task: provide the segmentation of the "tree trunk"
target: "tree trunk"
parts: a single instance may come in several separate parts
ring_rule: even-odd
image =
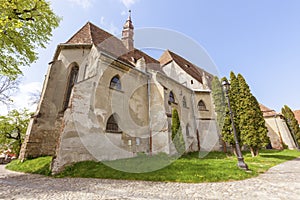
[[[255,157],[255,149],[252,147],[250,147],[250,149],[252,157]]]

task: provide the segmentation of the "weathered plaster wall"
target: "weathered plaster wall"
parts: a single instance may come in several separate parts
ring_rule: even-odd
[[[281,135],[281,137],[283,142],[287,145],[289,149],[294,149],[296,148],[295,143],[289,130],[284,119],[281,119],[280,116],[276,116],[276,117],[265,118],[265,119],[267,126],[268,129],[270,133],[268,133],[272,136],[273,135],[272,132],[274,132],[278,135],[279,139]],[[276,137],[273,138],[271,137],[271,142],[276,143]],[[279,147],[279,145],[274,144],[275,147]],[[273,144],[272,145],[273,147]]]
[[[188,74],[180,67],[178,65],[176,62],[173,61],[166,65],[162,68],[165,73],[168,77],[170,77],[175,80],[179,83],[189,88],[194,89],[204,89],[203,84],[198,81],[194,78]]]
[[[44,155],[55,155],[56,146],[62,127],[61,120],[63,105],[64,102],[70,68],[75,64],[79,66],[89,53],[89,49],[62,49],[57,60],[53,61],[50,65],[45,79],[40,101],[36,112],[29,124],[26,135],[20,154],[20,160],[29,157],[36,157]]]

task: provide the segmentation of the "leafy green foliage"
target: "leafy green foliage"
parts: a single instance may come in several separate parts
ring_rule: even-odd
[[[26,131],[30,118],[30,114],[28,110],[26,109],[20,110],[22,111],[14,110],[10,111],[7,116],[0,116],[0,143],[2,146],[6,146],[12,149],[12,152],[16,154],[18,156]]]
[[[291,133],[294,136],[298,143],[299,146],[300,142],[300,128],[297,120],[296,119],[294,114],[290,108],[286,105],[284,105],[284,107],[282,109],[282,114],[284,115],[285,119],[286,122]]]
[[[294,159],[300,156],[300,152],[293,150],[286,150],[282,151],[274,150],[262,150],[259,156],[253,158],[249,152],[243,152],[245,160],[252,172],[250,173],[244,171],[238,168],[236,164],[236,157],[220,152],[210,152],[206,157],[199,159],[199,155],[195,152],[184,155],[179,159],[175,160],[169,165],[162,169],[156,171],[145,173],[129,173],[113,169],[102,163],[101,162],[89,161],[80,162],[66,168],[62,173],[57,175],[56,177],[73,177],[96,178],[121,179],[132,180],[159,181],[186,182],[192,183],[240,180],[253,177],[265,172],[271,167],[283,162]],[[51,161],[51,157],[41,157],[23,162],[15,161],[11,162],[7,167],[8,169],[18,171],[33,173],[37,173],[46,175],[50,175],[49,168]],[[127,163],[131,163],[132,167],[136,167],[137,163],[142,164],[145,158],[146,157],[138,157],[123,160]],[[158,159],[161,160],[162,156],[160,154],[157,159],[155,155],[153,160]],[[130,162],[126,160],[136,159],[136,162]],[[167,160],[172,160],[172,158],[167,158]],[[106,161],[109,162],[116,162],[114,161]]]
[[[180,121],[178,113],[176,109],[175,108],[172,112],[172,140],[178,153],[181,155],[182,154],[185,152],[185,144],[182,132],[182,130],[180,125]]]
[[[247,145],[250,147],[252,155],[255,156],[258,154],[258,150],[265,146],[269,143],[269,139],[267,135],[268,130],[265,125],[265,121],[263,117],[263,114],[261,110],[258,102],[252,94],[248,85],[242,75],[239,73],[237,78],[239,82],[239,96],[240,100],[238,104],[239,126],[240,134],[240,138],[243,144]]]
[[[45,48],[46,43],[50,40],[54,28],[58,27],[60,18],[54,14],[50,7],[50,3],[45,0],[0,0],[0,70],[0,74],[8,76],[12,78],[16,78],[18,74],[22,74],[20,67],[23,66],[27,66],[36,60],[37,60],[37,52],[33,51],[38,47]]]
[[[230,112],[228,106],[226,106],[225,111],[225,115],[224,122],[221,134],[224,141],[233,146],[235,145],[234,135],[233,133],[231,120],[230,116]],[[230,102],[230,106],[233,114],[234,115],[235,127],[237,127],[236,124],[237,124],[236,120],[237,120],[235,113],[233,109],[237,106],[234,105],[235,102],[233,98],[234,98],[234,93],[231,91],[234,91],[233,86],[231,86],[228,91],[228,97]],[[225,77],[221,80],[226,81],[227,81],[227,79]],[[233,80],[237,78],[234,76],[231,81]],[[225,103],[228,103],[228,99],[226,99],[227,102]],[[236,129],[237,131],[238,134],[238,129]]]

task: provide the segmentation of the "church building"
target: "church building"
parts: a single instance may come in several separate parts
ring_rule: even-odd
[[[177,153],[172,140],[172,114],[175,109],[178,114],[186,151],[188,152],[201,150],[205,151],[220,150],[219,134],[216,125],[214,108],[211,95],[211,83],[213,75],[200,68],[174,52],[166,49],[159,59],[155,59],[134,47],[134,28],[130,14],[123,27],[122,38],[118,38],[89,22],[85,25],[67,41],[58,45],[53,58],[49,65],[47,74],[45,78],[40,101],[36,113],[32,116],[20,154],[20,159],[31,158],[47,155],[53,156],[52,171],[58,172],[71,163],[88,160],[112,160],[133,157],[140,152],[152,155],[161,152],[172,155]]]

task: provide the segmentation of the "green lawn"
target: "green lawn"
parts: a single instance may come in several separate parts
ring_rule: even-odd
[[[260,156],[252,158],[250,152],[243,152],[245,160],[252,172],[246,172],[236,167],[237,161],[236,157],[219,152],[210,152],[205,158],[199,158],[198,153],[191,153],[178,159],[171,158],[164,154],[156,156],[149,157],[145,155],[141,155],[137,157],[129,159],[124,159],[113,161],[106,161],[105,163],[90,161],[80,162],[68,167],[60,174],[56,175],[56,177],[74,177],[97,178],[119,179],[157,181],[176,182],[187,182],[191,183],[206,182],[228,181],[235,180],[240,180],[256,176],[266,171],[271,167],[283,162],[299,157],[300,153],[299,151],[289,150],[278,151],[274,150],[265,150],[260,152]],[[11,163],[7,166],[8,169],[34,173],[39,173],[49,175],[49,169],[47,172],[46,168],[50,166],[51,157],[45,157],[26,161],[22,163],[15,161]],[[142,173],[146,168],[149,172],[154,167],[159,167],[158,163],[166,167],[158,170],[146,173]],[[124,169],[128,171],[142,172],[140,173],[132,173],[120,171],[115,169]],[[114,170],[106,165],[114,166]]]

